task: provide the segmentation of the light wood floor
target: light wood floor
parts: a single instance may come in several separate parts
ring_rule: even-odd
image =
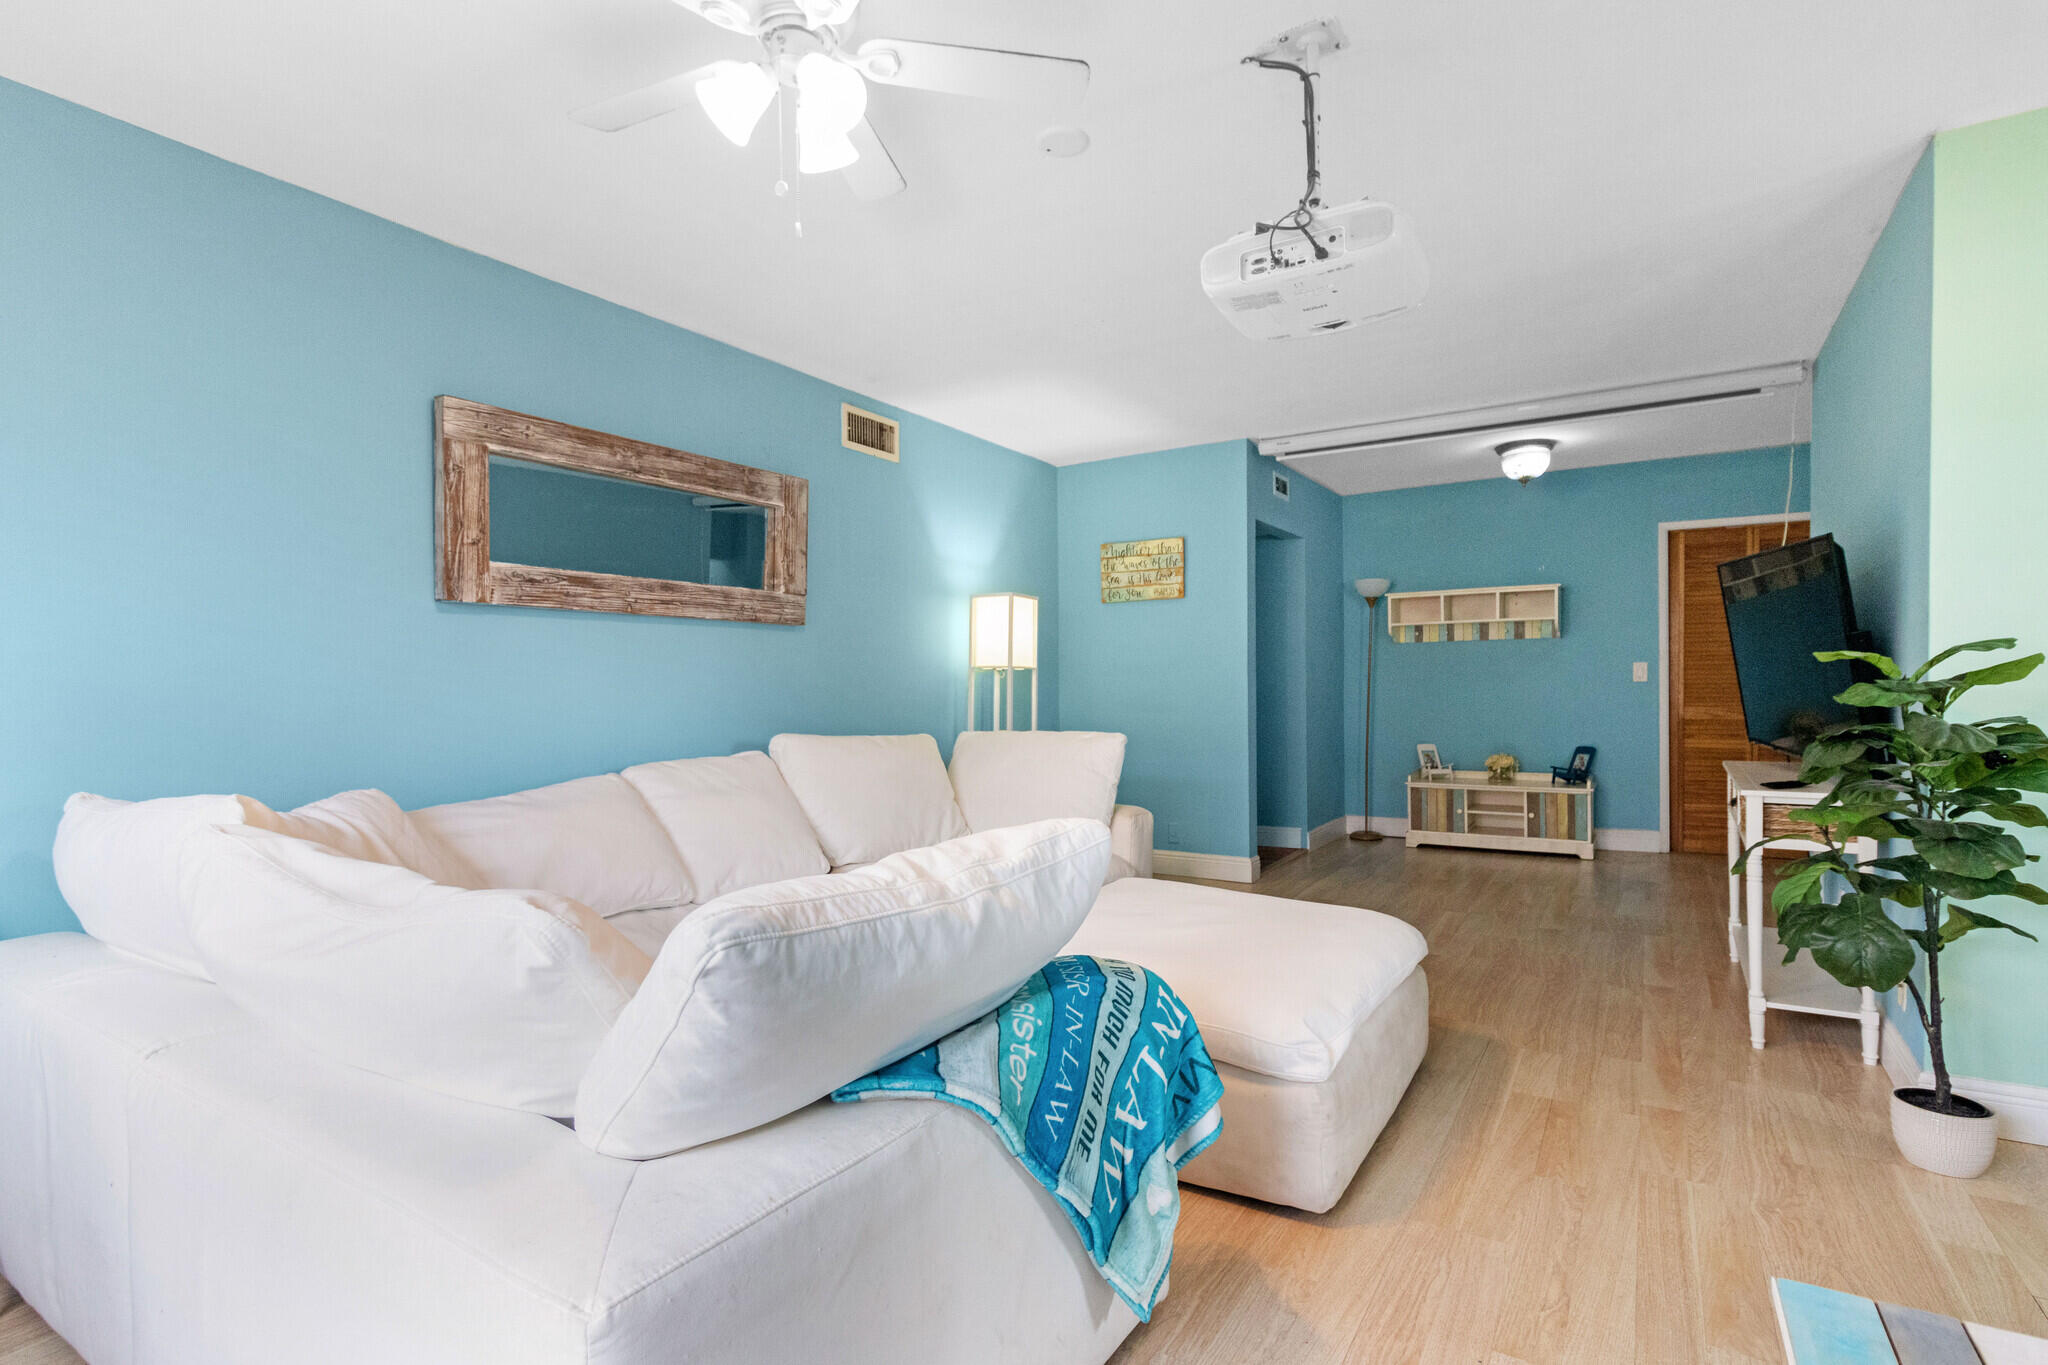
[[[1883,1072],[1861,1066],[1854,1022],[1771,1015],[1769,1047],[1751,1050],[1739,970],[1726,960],[1724,864],[1715,855],[1601,855],[1596,861],[1341,842],[1273,868],[1256,891],[1381,909],[1414,923],[1430,941],[1432,1044],[1414,1085],[1341,1204],[1317,1217],[1188,1189],[1168,1297],[1114,1358],[1115,1365],[1380,1363],[1781,1362],[1767,1280],[1780,1274],[2034,1334],[2048,1335],[2048,1149],[2002,1142],[1995,1166],[1977,1182],[1952,1181],[1905,1166],[1891,1147]]]
[[[1579,1362],[1779,1362],[1767,1277],[1782,1274],[2033,1334],[2048,1334],[2048,1149],[2006,1143],[1982,1180],[1954,1182],[1904,1166],[1890,1147],[1883,1073],[1860,1066],[1853,1022],[1771,1017],[1771,1046],[1752,1052],[1739,976],[1725,958],[1724,885],[1717,857],[1604,854],[1595,861],[1341,842],[1273,867],[1256,891],[1384,909],[1416,924],[1431,941],[1432,1043],[1420,1075],[1342,1204],[1316,1217],[1187,1189],[1169,1297],[1115,1356],[1116,1365],[1314,1365],[1318,1362],[1569,1365]],[[0,1365],[77,1361],[0,1283]]]

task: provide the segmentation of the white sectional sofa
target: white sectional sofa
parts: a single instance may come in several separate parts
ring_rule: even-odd
[[[972,1115],[941,1104],[813,1105],[763,1126],[653,1161],[598,1156],[563,1121],[454,1098],[330,1060],[261,1025],[163,940],[118,947],[82,933],[0,941],[0,1272],[94,1365],[375,1362],[1103,1361],[1136,1323],[1096,1274],[1060,1209]],[[1069,950],[1130,959],[1161,974],[1193,1010],[1226,1083],[1223,1138],[1183,1171],[1185,1181],[1319,1211],[1338,1199],[1420,1063],[1428,1030],[1421,935],[1386,915],[1150,880],[1150,814],[1114,802],[1121,736],[962,737],[949,780],[928,737],[822,742],[779,736],[774,763],[761,754],[653,765],[500,798],[413,812],[409,819],[452,884],[546,889],[595,908],[651,955],[695,904],[753,882],[809,874],[998,824],[1091,812],[1112,826],[1114,870]],[[105,896],[154,875],[143,858],[122,875],[65,879],[87,928],[118,941]]]

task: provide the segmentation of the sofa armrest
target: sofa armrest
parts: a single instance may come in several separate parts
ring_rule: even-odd
[[[1110,828],[1112,839],[1110,868],[1106,881],[1112,881],[1127,877],[1153,877],[1153,846],[1154,818],[1150,810],[1135,806],[1119,804],[1114,806]]]

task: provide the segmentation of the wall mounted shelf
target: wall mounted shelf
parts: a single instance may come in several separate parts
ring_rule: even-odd
[[[1395,642],[1440,642],[1478,640],[1555,638],[1561,634],[1560,584],[1388,593],[1388,630]]]

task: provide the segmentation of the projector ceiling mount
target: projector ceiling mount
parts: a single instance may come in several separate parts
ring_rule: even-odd
[[[1428,289],[1428,266],[1398,209],[1366,198],[1327,209],[1323,203],[1317,89],[1322,60],[1349,47],[1340,22],[1332,17],[1295,26],[1242,60],[1243,64],[1293,75],[1301,83],[1306,160],[1305,188],[1294,207],[1207,252],[1199,267],[1205,292],[1235,327],[1254,339],[1278,339],[1328,334],[1413,307]]]
[[[1321,177],[1318,156],[1319,116],[1316,109],[1315,84],[1321,57],[1343,51],[1348,45],[1339,20],[1332,18],[1308,22],[1287,31],[1242,60],[1242,64],[1292,73],[1301,81],[1304,106],[1303,124],[1306,138],[1306,188],[1296,207],[1271,223],[1257,223],[1256,230],[1267,232],[1270,254],[1273,234],[1283,227],[1302,233],[1317,260],[1326,260],[1329,253],[1311,230],[1314,209],[1322,207],[1319,195]]]
[[[905,189],[905,180],[866,116],[870,83],[996,100],[1048,102],[1071,106],[1085,94],[1091,69],[1086,62],[1048,55],[889,38],[871,38],[854,45],[846,36],[859,0],[673,0],[718,27],[758,40],[763,54],[757,61],[720,60],[573,112],[575,121],[612,133],[670,112],[696,99],[722,135],[744,148],[771,104],[778,105],[783,167],[777,193],[792,192],[793,175],[841,171],[857,196],[877,200]]]

